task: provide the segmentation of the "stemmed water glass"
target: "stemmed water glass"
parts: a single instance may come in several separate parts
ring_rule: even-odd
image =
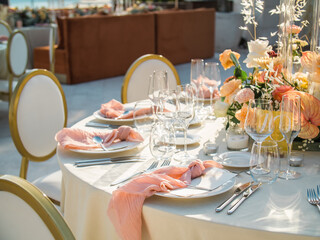
[[[209,108],[210,116],[213,112],[213,96],[214,90],[218,88],[218,87],[221,83],[221,76],[219,68],[219,64],[216,62],[206,62],[204,68],[204,74],[205,78],[203,80],[203,85],[207,87],[209,91],[210,95],[210,104]]]
[[[280,131],[286,140],[288,149],[287,156],[288,161],[287,170],[283,171],[280,171],[279,177],[285,179],[289,180],[298,178],[302,175],[298,172],[291,170],[289,162],[291,154],[292,147],[292,143],[299,133],[301,129],[301,100],[300,96],[296,95],[297,96],[292,96],[284,95],[280,104],[280,120],[279,127]]]
[[[266,173],[266,174],[270,171],[263,168],[264,167],[259,167],[263,160],[260,156],[261,156],[261,144],[267,137],[271,135],[274,129],[273,112],[272,101],[264,99],[250,99],[244,126],[247,133],[249,135],[257,142],[258,150],[258,155],[257,153],[258,160],[256,161],[258,164],[256,168],[251,170],[253,173],[261,175],[261,174]]]
[[[174,154],[176,149],[175,142],[175,135],[173,127],[164,123],[165,122],[158,121],[160,122],[157,122],[152,126],[149,145],[150,151],[153,157],[158,161],[166,159],[171,158],[173,154]]]
[[[152,75],[149,76],[149,82],[148,95],[150,100],[156,105],[159,103],[159,99],[161,98],[161,94],[169,89],[169,85],[168,81],[167,72],[163,70],[155,70]]]
[[[182,162],[186,162],[191,161],[196,159],[196,156],[190,155],[187,151],[187,130],[189,126],[190,123],[194,117],[195,112],[195,108],[194,97],[195,89],[191,84],[188,84],[184,85],[178,85],[177,88],[177,97],[176,124],[177,124],[183,129],[184,135],[184,151],[178,153],[173,157],[177,160]]]

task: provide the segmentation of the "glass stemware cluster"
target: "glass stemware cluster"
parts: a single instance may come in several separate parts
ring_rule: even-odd
[[[270,140],[265,141],[274,131],[273,105],[271,100],[259,99],[250,100],[244,126],[246,132],[255,142],[251,151],[250,170],[253,179],[257,181],[271,183],[278,177],[286,179],[295,179],[300,177],[300,173],[292,170],[289,163],[291,153],[292,143],[299,133],[301,128],[301,101],[299,96],[284,95],[280,104],[280,118],[279,129],[286,140],[288,147],[287,162],[287,169],[279,172],[279,167],[280,163],[279,158],[279,152],[275,153],[276,149],[275,146],[277,146],[275,142]]]

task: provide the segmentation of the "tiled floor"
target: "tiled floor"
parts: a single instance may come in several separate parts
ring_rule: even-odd
[[[66,96],[68,108],[68,122],[67,126],[71,126],[78,121],[90,115],[95,111],[100,108],[101,103],[104,103],[112,99],[121,100],[121,89],[123,78],[123,76],[110,78],[74,85],[62,85]],[[8,121],[8,103],[4,102],[0,102],[0,175],[3,174],[19,175],[19,173],[21,158],[14,145],[11,138]],[[27,180],[32,181],[42,175],[56,170],[59,168],[56,157],[56,156],[44,162],[30,162],[29,166]],[[187,64],[175,65],[182,83],[186,83],[190,81],[190,63],[185,63]],[[222,81],[233,74],[233,68],[226,71],[221,68]],[[218,54],[216,53],[214,58],[207,60],[218,61]],[[243,51],[241,59],[246,56],[246,51]]]

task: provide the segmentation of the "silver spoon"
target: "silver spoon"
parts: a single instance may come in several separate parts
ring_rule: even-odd
[[[101,146],[104,151],[108,151],[108,150],[103,144],[103,139],[102,138],[98,136],[94,136],[93,139],[93,141]]]

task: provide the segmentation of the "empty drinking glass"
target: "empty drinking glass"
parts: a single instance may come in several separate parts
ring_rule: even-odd
[[[261,145],[256,142],[253,144],[251,153],[250,164],[250,173],[254,181],[258,182],[267,183],[269,184],[274,182],[278,178],[280,165],[280,161],[278,149],[278,146],[276,142],[271,140],[266,140]]]

